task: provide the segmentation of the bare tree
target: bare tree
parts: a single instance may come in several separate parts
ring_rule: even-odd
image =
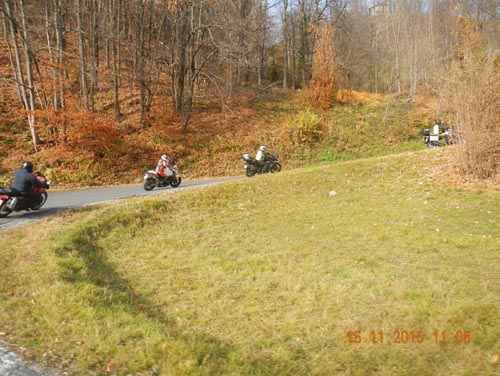
[[[122,0],[109,0],[108,20],[110,32],[110,39],[109,43],[111,52],[113,83],[113,96],[114,118],[117,121],[121,121],[123,116],[121,111],[120,104],[119,90],[121,85],[120,72],[120,66],[121,62],[120,53],[120,42],[122,34],[123,24],[122,26],[123,20],[121,16],[123,12],[123,5]]]
[[[86,33],[83,27],[83,21],[86,17],[82,4],[83,0],[75,0],[76,26],[76,30],[78,34],[79,47],[80,79],[80,91],[82,96],[84,108],[89,110],[90,106],[88,84],[88,73],[87,50]]]
[[[283,44],[283,87],[288,89],[288,80],[289,58],[289,48],[290,44],[289,43],[288,10],[288,0],[283,0],[282,26]]]
[[[33,63],[33,56],[31,48],[31,37],[28,18],[26,12],[24,0],[18,0],[12,4],[12,0],[3,0],[1,11],[3,16],[4,24],[5,36],[9,52],[10,62],[12,68],[15,85],[23,106],[27,113],[27,119],[34,149],[38,149],[39,140],[36,126],[35,109],[36,111],[35,96],[35,89]],[[13,4],[18,10],[18,15],[14,14],[13,9]]]

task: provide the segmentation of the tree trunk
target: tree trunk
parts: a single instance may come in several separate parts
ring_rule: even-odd
[[[84,15],[81,5],[81,0],[76,0],[76,9],[77,27],[77,31],[79,34],[79,43],[80,65],[80,76],[81,92],[85,110],[89,110],[88,84],[87,62],[86,51],[86,42],[85,33],[82,27],[82,19]]]
[[[17,4],[21,16],[22,32],[17,27],[17,21],[12,11],[12,5],[10,0],[4,0],[4,9],[5,15],[8,19],[7,23],[10,25],[10,31],[12,38],[13,52],[14,54],[11,62],[16,82],[16,86],[24,108],[27,112],[27,117],[29,128],[34,150],[37,151],[39,142],[38,134],[36,128],[36,119],[34,113],[36,109],[35,100],[35,92],[33,72],[32,55],[30,42],[30,34],[28,24],[29,24],[25,10],[24,0],[20,0]],[[18,34],[21,40],[23,57],[21,57],[21,53],[18,42]],[[24,63],[22,60],[24,57]]]
[[[282,16],[283,30],[283,45],[284,49],[283,56],[283,88],[288,88],[288,71],[289,63],[288,59],[289,49],[288,26],[288,20],[287,16],[288,6],[288,0],[283,0],[283,12]]]
[[[109,14],[111,19],[111,30],[112,36],[110,44],[113,75],[114,110],[114,115],[115,121],[121,121],[123,116],[121,112],[119,95],[120,81],[120,56],[119,52],[120,48],[120,40],[119,42],[121,27],[121,7],[120,0],[116,0],[112,2]]]

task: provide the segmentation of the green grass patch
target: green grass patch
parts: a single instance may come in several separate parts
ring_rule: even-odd
[[[500,259],[498,248],[500,192],[437,187],[420,172],[427,166],[430,152],[340,162],[332,165],[283,172],[221,185],[65,213],[26,228],[0,234],[2,245],[0,252],[0,329],[7,341],[26,348],[25,355],[48,368],[62,369],[70,374],[205,375],[496,375],[500,366],[491,360],[500,352]],[[432,159],[447,151],[437,150]]]

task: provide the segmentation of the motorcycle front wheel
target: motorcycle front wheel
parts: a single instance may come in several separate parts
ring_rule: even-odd
[[[143,186],[146,191],[150,191],[154,188],[156,187],[156,181],[152,178],[148,178],[144,181],[144,185]]]
[[[180,176],[176,177],[171,183],[171,186],[174,188],[178,187],[181,183],[182,180]]]
[[[46,192],[43,192],[40,196],[36,204],[35,202],[31,207],[32,210],[38,210],[43,206],[47,199],[48,195]]]
[[[282,167],[280,163],[273,163],[275,164],[271,165],[270,170],[271,173],[280,172]]]

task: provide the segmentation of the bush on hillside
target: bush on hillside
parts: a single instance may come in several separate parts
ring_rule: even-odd
[[[482,179],[494,176],[500,172],[500,102],[500,61],[497,55],[475,29],[474,24],[466,18],[460,20],[457,26],[455,56],[442,85],[439,89],[442,97],[454,119],[455,124],[462,135],[465,142],[459,155],[459,163],[464,173]]]
[[[323,127],[321,119],[319,115],[309,108],[305,109],[298,112],[298,113],[291,115],[287,122],[286,127],[289,140],[293,145],[310,146],[322,140],[323,134]]]

